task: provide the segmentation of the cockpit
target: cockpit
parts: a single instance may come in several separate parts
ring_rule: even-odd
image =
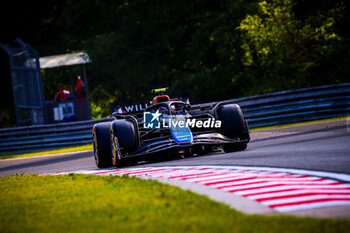
[[[155,105],[154,105],[147,109],[147,111],[155,112],[158,111],[161,115],[161,116],[165,117],[169,115],[185,115],[189,114],[190,105],[182,102],[172,102],[168,103],[162,103]]]

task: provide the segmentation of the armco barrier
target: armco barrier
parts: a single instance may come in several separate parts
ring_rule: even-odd
[[[231,103],[238,103],[241,107],[248,122],[250,128],[254,128],[273,125],[306,121],[329,118],[346,116],[350,116],[350,82],[344,84],[332,85],[278,92],[269,94],[228,100],[222,101],[228,104]],[[104,118],[99,120],[95,120],[34,126],[23,127],[4,129],[0,129],[0,154],[21,153],[40,151],[42,150],[87,144],[92,142],[91,130],[93,125],[98,122],[111,121],[111,118]],[[218,102],[212,102],[199,105],[192,105],[193,109],[214,106]]]
[[[102,122],[111,121],[113,118],[103,118],[99,120],[79,121],[78,122],[62,123],[47,125],[40,125],[23,127],[4,129],[0,129],[0,154],[21,153],[40,151],[48,149],[52,149],[88,144],[92,142],[91,130],[95,123]]]
[[[269,94],[241,98],[222,101],[225,103],[236,103],[240,105],[249,124],[250,128],[254,128],[273,125],[306,121],[337,117],[348,116],[350,115],[350,83],[344,83],[346,84],[331,85],[309,88],[278,92]],[[203,108],[213,106],[218,102],[213,102],[200,105]],[[199,107],[199,105],[193,105],[194,108]]]

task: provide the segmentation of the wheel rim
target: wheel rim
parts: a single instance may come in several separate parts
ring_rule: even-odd
[[[113,135],[113,133],[112,131],[111,138],[111,143],[112,157],[113,165],[116,166],[118,162],[119,160],[120,162],[120,153],[117,137]]]

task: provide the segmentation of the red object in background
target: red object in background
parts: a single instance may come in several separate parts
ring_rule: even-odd
[[[82,99],[86,98],[85,89],[84,91],[85,85],[81,79],[80,80],[80,76],[78,76],[79,78],[77,79],[76,88],[75,87],[76,93],[76,98],[78,99]]]
[[[69,91],[65,89],[60,89],[62,90],[58,91],[58,95],[61,102],[67,101],[67,96],[71,94],[70,93]]]

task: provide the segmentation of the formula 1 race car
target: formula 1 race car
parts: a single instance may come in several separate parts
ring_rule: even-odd
[[[173,153],[188,156],[196,154],[199,155],[208,153],[220,147],[226,152],[232,152],[241,150],[245,150],[250,139],[248,125],[244,118],[240,107],[236,104],[225,104],[221,102],[207,106],[202,105],[190,106],[188,99],[171,99],[163,93],[167,88],[153,89],[152,92],[159,94],[149,104],[120,107],[113,114],[114,121],[95,124],[93,128],[93,138],[94,156],[97,167],[102,168],[113,166],[119,167],[127,165],[134,165],[140,160],[148,158],[146,156],[169,154]]]

